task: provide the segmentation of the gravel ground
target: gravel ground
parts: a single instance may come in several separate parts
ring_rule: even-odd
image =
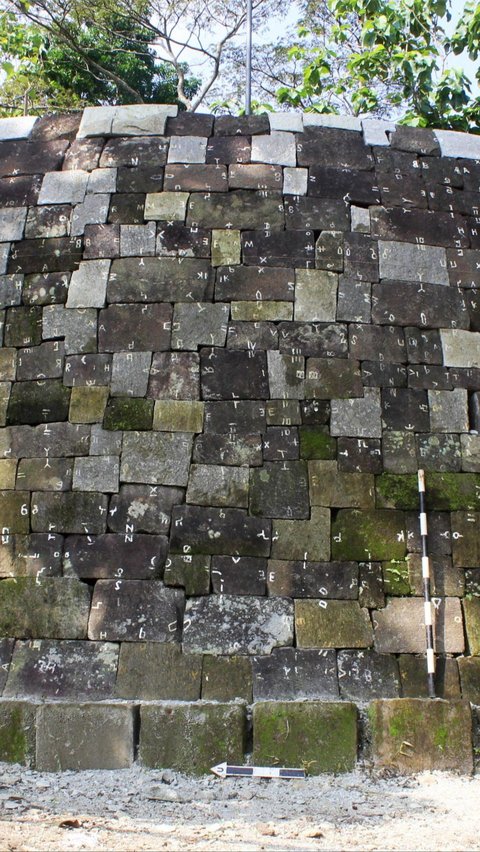
[[[15,852],[66,850],[156,850],[270,850],[274,852],[285,850],[480,850],[480,777],[459,777],[449,773],[424,773],[406,778],[388,773],[361,771],[337,777],[322,776],[290,781],[239,778],[222,780],[213,776],[194,779],[169,771],[142,770],[66,772],[55,774],[41,773],[8,764],[0,764],[0,849]]]

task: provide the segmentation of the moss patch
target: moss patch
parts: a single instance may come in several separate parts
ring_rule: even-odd
[[[332,460],[336,458],[337,452],[337,444],[336,439],[331,437],[327,427],[322,427],[306,426],[299,429],[300,447],[300,457],[303,459],[315,459]]]
[[[127,398],[114,398],[109,401],[105,413],[103,424],[104,429],[109,430],[143,431],[152,429],[154,402],[155,401],[137,398],[133,399]]]
[[[0,760],[27,765],[33,765],[35,750],[35,708],[27,703],[17,702],[0,702]]]

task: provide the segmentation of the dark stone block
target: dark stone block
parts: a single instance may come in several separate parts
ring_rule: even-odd
[[[165,170],[164,191],[180,191],[195,192],[202,191],[206,193],[211,192],[224,192],[228,189],[227,178],[227,170],[225,166],[209,164],[169,164]]]
[[[427,198],[427,192],[424,185],[420,171],[418,168],[415,172],[406,174],[398,173],[382,173],[379,177],[379,181],[381,197],[381,203],[386,207],[398,206],[406,211],[413,208],[420,209],[426,209],[428,205]]]
[[[299,459],[299,440],[298,429],[295,427],[272,426],[267,428],[266,432],[263,439],[263,456],[266,461],[280,461],[286,459]]]
[[[112,263],[107,292],[108,302],[156,302],[203,301],[206,297],[208,285],[213,274],[210,265],[206,260],[186,258],[179,259],[167,257],[157,258],[122,258]],[[156,347],[152,345],[144,347],[150,351]]]
[[[129,534],[142,532],[167,534],[169,530],[172,507],[183,501],[183,491],[179,488],[173,488],[151,485],[122,485],[118,495],[112,495],[108,517],[108,529],[114,532]]]
[[[120,253],[120,225],[116,224],[91,224],[85,226],[84,237],[84,252],[83,257],[87,260],[92,259],[115,258],[119,257]]]
[[[28,535],[3,535],[0,541],[0,577],[23,576],[33,576],[39,579],[52,576],[61,576],[62,570],[63,537],[52,533],[36,533]]]
[[[60,380],[50,380],[37,382],[24,382],[15,384],[12,389],[7,414],[7,425],[26,424],[34,425],[42,423],[63,421],[68,419],[70,396],[70,389],[65,387]]]
[[[195,226],[186,226],[175,221],[163,222],[159,221],[157,231],[156,254],[162,257],[169,256],[182,258],[186,257],[209,258],[211,250],[211,233],[208,229]]]
[[[398,388],[387,388],[382,390],[382,418],[387,428],[395,430],[404,430],[419,432],[429,432],[430,422],[428,400],[426,392],[421,390],[414,390]]]
[[[219,461],[224,465],[243,466],[241,465],[257,466],[262,464],[262,439],[259,433],[250,434],[235,430],[227,434],[223,432],[219,434],[208,431],[205,435],[201,435],[195,439],[193,454],[194,463],[215,464]]]
[[[315,268],[330,271],[334,271],[343,272],[344,264],[344,234],[340,231],[322,231],[315,244]]]
[[[478,215],[474,217],[464,217],[466,236],[472,249],[475,250],[480,250],[480,218]]]
[[[478,273],[480,261],[480,250],[458,249],[447,249],[447,265],[450,284],[467,288],[476,288],[478,285]]]
[[[382,472],[383,466],[381,443],[380,439],[338,437],[337,441],[338,457],[338,469],[342,472],[364,472],[377,474]]]
[[[465,595],[475,597],[480,597],[480,568],[474,568],[465,570]]]
[[[199,399],[200,394],[199,373],[199,354],[192,352],[163,352],[154,354],[150,371],[147,396],[156,399]]]
[[[98,168],[99,161],[104,145],[104,139],[100,137],[96,138],[76,139],[66,152],[63,169],[74,170],[83,169],[89,171]]]
[[[40,146],[36,142],[23,140],[0,141],[0,176],[35,175],[43,174],[60,169],[69,144],[67,140],[55,140],[47,141]]]
[[[241,595],[264,595],[266,591],[267,560],[253,557],[239,557],[213,556],[211,566],[212,591],[218,594]]]
[[[52,206],[44,205],[37,207],[31,207],[28,212],[25,229],[25,239],[32,239],[54,237],[63,237],[68,235],[70,231],[70,222],[72,209],[70,205],[64,204],[57,204]]]
[[[263,114],[261,115],[238,116],[222,115],[215,117],[214,132],[215,136],[230,136],[268,134],[270,131],[270,123],[267,115]]]
[[[259,350],[268,350],[278,348],[278,336],[277,327],[274,322],[257,321],[253,322],[243,321],[229,322],[227,333],[227,349],[239,349],[251,351]]]
[[[138,398],[134,399],[126,398],[114,398],[109,400],[105,412],[103,423],[103,428],[107,430],[147,431],[152,429],[154,404],[153,400],[149,400]]]
[[[409,364],[408,369],[408,388],[418,389],[451,390],[453,386],[448,369],[437,366],[418,365]]]
[[[309,323],[292,322],[279,324],[279,351],[284,354],[314,356],[322,358],[346,357],[348,352],[347,326],[343,324]]]
[[[200,355],[200,369],[202,398],[206,400],[239,399],[247,399],[263,398],[269,397],[267,365],[265,352],[249,352],[238,350],[226,350],[218,349],[202,349]]]
[[[184,594],[178,590],[166,589],[161,581],[125,580],[98,580],[95,585],[88,627],[88,635],[90,639],[112,641],[137,641],[142,640],[169,643],[178,641],[182,622],[184,599]]]
[[[285,221],[287,229],[304,230],[310,230],[345,231],[349,229],[350,217],[348,204],[342,200],[327,198],[317,198],[310,196],[292,196],[285,200]]]
[[[110,205],[108,219],[109,224],[123,225],[128,224],[144,224],[144,214],[146,194],[136,193],[118,193],[114,195]]]
[[[438,330],[428,330],[423,328],[408,327],[405,331],[405,339],[407,348],[408,362],[414,364],[441,365],[443,362],[441,342]]]
[[[16,381],[48,379],[53,378],[59,378],[63,376],[64,356],[64,346],[63,342],[55,341],[48,341],[37,346],[18,350]]]
[[[116,697],[147,700],[156,700],[197,701],[200,696],[202,669],[202,656],[196,655],[182,654],[180,649],[174,645],[155,642],[124,642],[121,646],[115,693]]]
[[[166,586],[179,587],[185,589],[185,594],[189,597],[209,594],[211,585],[210,580],[210,564],[211,558],[207,555],[171,554],[168,558],[166,563],[163,580]]]
[[[322,459],[327,460],[336,459],[337,455],[337,442],[336,438],[330,437],[328,426],[302,426],[299,433],[300,441],[300,458],[305,459]]]
[[[277,426],[288,427],[301,424],[302,420],[300,408],[300,403],[296,400],[289,400],[282,399],[267,401],[267,426]]]
[[[383,573],[381,563],[365,562],[359,562],[359,603],[361,607],[378,608],[383,608],[385,605],[385,598],[383,580]]]
[[[453,368],[448,371],[450,381],[454,388],[465,388],[469,390],[477,391],[480,385],[480,369],[476,368]]]
[[[30,141],[42,142],[64,138],[73,141],[77,134],[81,118],[81,114],[77,113],[59,114],[56,115],[48,114],[38,118],[29,137]]]
[[[250,511],[252,515],[265,517],[280,518],[308,518],[310,511],[308,495],[308,476],[306,462],[300,461],[267,462],[260,468],[252,471],[250,477]]]
[[[39,640],[32,642],[16,642],[7,683],[4,694],[7,697],[24,697],[84,700],[103,700],[113,697],[118,661],[118,646],[113,644],[76,641]]]
[[[435,284],[421,284],[394,282],[374,284],[372,292],[372,321],[383,325],[421,326],[423,328],[470,328],[470,319],[466,304],[461,290],[453,287],[440,287]]]
[[[396,364],[406,363],[407,355],[403,329],[392,326],[379,327],[358,324],[349,326],[349,355],[359,360],[378,361]]]
[[[302,424],[306,425],[315,426],[327,424],[329,423],[331,408],[330,401],[324,400],[305,400],[300,402],[300,407]]]
[[[191,193],[189,201],[187,219],[187,225],[199,225],[204,227],[226,229],[238,229],[255,228],[269,230],[273,228],[281,229],[284,225],[284,213],[281,192],[265,191],[256,192],[244,190],[235,190],[230,192],[198,193]]]
[[[0,202],[2,207],[19,207],[36,205],[42,181],[42,175],[20,175],[7,178],[0,179]]]
[[[238,267],[218,267],[216,274],[215,297],[217,301],[234,301],[238,300],[255,301],[269,300],[294,301],[295,279],[295,270],[281,267],[277,269],[263,266],[258,268],[252,267],[236,266]],[[271,340],[269,348],[274,348]]]
[[[428,191],[428,205],[431,210],[447,212],[452,212],[473,216],[478,212],[478,193],[461,190],[446,186],[438,186]]]
[[[415,656],[411,654],[401,654],[398,658],[401,680],[402,697],[406,698],[411,697],[428,697],[428,685],[426,661],[424,656]],[[459,674],[457,660],[443,657],[436,656],[436,669],[434,679],[436,697],[452,700],[459,699],[460,692]]]
[[[11,457],[15,458],[30,457],[44,457],[48,455],[55,457],[62,457],[82,455],[88,455],[90,442],[90,427],[65,423],[53,423],[36,427],[24,426],[18,426],[14,429],[4,431],[6,447],[11,451]]]
[[[244,510],[232,508],[221,509],[192,506],[178,506],[173,508],[171,538],[170,546],[172,552],[197,553],[242,556],[269,556],[271,539],[271,521],[249,517]]]
[[[108,386],[111,382],[111,374],[112,356],[109,354],[86,354],[84,355],[72,355],[66,358],[63,382],[68,387],[81,387]]]
[[[228,183],[229,189],[270,190],[282,190],[283,172],[281,166],[265,164],[238,164],[236,165],[231,165],[228,170]]]
[[[164,177],[164,168],[156,165],[150,166],[143,166],[121,167],[118,169],[116,186],[117,193],[143,193],[158,192],[162,190]]]
[[[439,185],[449,186],[462,189],[464,185],[464,176],[462,170],[461,164],[454,160],[447,158],[432,159],[429,157],[420,157],[420,166],[423,178],[428,190]]]
[[[168,350],[170,344],[172,309],[170,305],[158,303],[145,305],[113,305],[99,312],[99,347],[100,351],[114,352],[127,350],[134,351]]]
[[[338,653],[337,659],[339,688],[342,698],[357,701],[369,701],[376,698],[394,698],[400,696],[400,675],[397,661],[395,657],[387,654],[379,654],[374,651],[368,650],[357,651],[343,650]]]
[[[158,166],[165,165],[168,146],[168,140],[163,137],[140,137],[122,137],[110,139],[105,144],[99,164],[100,168],[128,166],[153,167],[158,168]]]
[[[95,535],[105,532],[108,500],[106,495],[93,492],[54,493],[46,492],[33,492],[32,497],[32,531],[37,532],[74,533]]]
[[[74,238],[64,237],[56,237],[56,238],[28,240],[15,243],[11,250],[7,271],[14,274],[26,273],[36,273],[59,272],[76,269],[82,258],[82,239],[78,237]]]
[[[375,282],[379,280],[379,274],[378,259],[379,255],[378,248],[378,242],[368,235],[360,233],[351,233],[345,235],[344,249],[344,275],[346,280],[371,282]]]
[[[353,562],[319,562],[270,560],[268,571],[268,595],[273,596],[281,596],[297,598],[342,599],[358,599],[358,565]]]
[[[290,232],[280,231],[249,231],[242,232],[242,244],[243,262],[248,265],[263,266],[299,267],[304,268],[314,266],[315,254],[315,234],[310,230]]]
[[[450,519],[450,515],[446,513],[436,512],[428,512],[428,547],[430,553],[448,554],[452,554],[452,539]],[[421,553],[422,549],[418,513],[413,513],[406,512],[406,522],[408,546],[408,551]]]
[[[348,168],[356,170],[369,171],[373,168],[374,160],[371,149],[364,144],[362,134],[342,129],[330,128],[307,127],[302,135],[297,135],[297,160],[299,165],[303,166],[318,165],[335,168]]]
[[[433,131],[425,128],[419,128],[397,125],[395,130],[390,136],[390,145],[396,149],[424,155],[435,156],[440,156],[440,149],[438,141]]]
[[[72,489],[73,461],[69,459],[48,457],[39,459],[21,459],[18,465],[16,482],[17,486],[32,491],[66,491]]]
[[[356,280],[349,280],[343,275],[339,277],[339,285],[337,301],[337,310],[336,317],[337,321],[349,321],[357,323],[371,323],[371,289],[372,285],[368,282]]]
[[[414,243],[418,240],[427,245],[433,246],[469,247],[470,243],[469,238],[466,233],[465,222],[459,214],[454,214],[420,210],[410,210],[406,212],[400,207],[384,208],[380,207],[373,210],[371,216],[372,236],[384,239],[410,242]]]
[[[67,299],[70,276],[69,272],[61,273],[50,273],[27,275],[25,278],[22,291],[22,299],[24,304],[40,306],[58,303],[63,304]]]
[[[12,307],[7,309],[6,314],[4,337],[4,346],[10,346],[23,347],[40,345],[42,340],[42,311],[40,307],[34,306],[27,307]]]
[[[269,700],[332,699],[339,698],[336,657],[336,650],[300,650],[285,648],[274,650],[269,657],[254,657],[253,662],[253,701]]]
[[[326,399],[359,397],[363,396],[363,386],[358,362],[353,360],[327,359],[309,358],[307,363],[305,389],[305,393],[308,398]]]
[[[356,171],[349,169],[328,168],[314,163],[309,167],[308,190],[308,196],[315,196],[344,199],[354,204],[365,205],[380,204],[380,191],[375,174],[363,171]]]
[[[447,434],[437,433],[434,435],[416,435],[417,453],[417,457],[423,469],[433,471],[460,471],[462,468],[462,456],[459,436],[456,434]]]
[[[211,137],[207,145],[206,164],[219,164],[249,163],[251,159],[251,143],[248,136],[240,135],[226,137],[219,136]]]
[[[390,363],[383,361],[363,361],[361,370],[362,376],[362,380],[364,387],[372,387],[376,388],[389,387],[407,387],[410,368],[393,363]]]
[[[230,437],[236,433],[245,433],[256,434],[264,431],[266,427],[266,410],[264,401],[239,400],[235,401],[209,402],[205,403],[204,431],[210,433],[224,434]]]
[[[74,576],[84,579],[110,579],[139,580],[156,579],[162,576],[167,555],[168,539],[164,536],[127,533],[123,535],[109,534],[98,536],[68,536],[65,541],[65,551],[63,560],[65,576]]]
[[[167,118],[166,133],[167,136],[183,135],[207,137],[211,135],[214,119],[213,115],[209,114],[197,113],[183,111],[174,117],[170,116]]]

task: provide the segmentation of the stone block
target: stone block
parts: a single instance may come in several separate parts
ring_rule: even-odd
[[[373,509],[375,504],[374,493],[374,477],[367,473],[345,473],[338,471],[337,461],[321,460],[314,460],[308,462],[309,492],[311,505],[328,506],[338,508],[356,508]]]
[[[476,368],[480,367],[480,335],[476,332],[465,331],[460,329],[441,329],[440,332],[443,354],[444,364],[450,367],[457,367]]]
[[[237,321],[229,323],[227,335],[227,349],[268,349],[272,346],[278,346],[278,333],[276,325],[272,322],[260,319],[259,321]],[[254,303],[243,303],[248,316],[262,316],[265,312],[268,316],[268,307],[263,301]],[[287,312],[286,303],[273,302],[272,314],[276,316],[280,314],[285,316]],[[242,303],[232,303],[237,311]],[[290,317],[294,313],[290,302]]]
[[[480,472],[480,436],[472,434],[460,434],[461,458],[461,466],[463,471],[472,472]]]
[[[218,348],[201,349],[200,357],[201,365],[200,372],[202,397],[206,400],[214,400],[233,399],[237,400],[260,399],[266,399],[269,395],[268,389],[267,362],[265,352],[250,352],[239,350],[226,350]]]
[[[467,701],[476,705],[480,704],[480,657],[462,657],[458,659],[458,666],[460,677],[462,697]]]
[[[19,350],[17,356],[17,366],[16,377],[18,381],[34,380],[38,380],[46,378],[60,378],[63,376],[64,360],[64,346],[62,342],[58,341],[49,341],[34,347]]]
[[[252,703],[252,664],[249,658],[236,656],[222,657],[204,656],[202,674],[202,699],[206,701],[232,701],[236,699],[240,699],[248,703]]]
[[[2,118],[0,125],[0,140],[28,139],[32,132],[34,126],[37,121],[37,116],[17,116],[19,117],[6,118]]]
[[[266,591],[267,560],[255,557],[219,556],[212,556],[211,579],[213,593],[232,595],[264,595]]]
[[[98,492],[101,490],[105,492],[117,492],[119,485],[119,460],[117,456],[104,456],[100,457],[79,458],[75,460],[73,475],[73,491]]]
[[[85,197],[89,173],[80,169],[60,172],[50,172],[46,174],[43,180],[38,200],[38,205],[57,204],[78,204],[83,202]]]
[[[343,200],[327,198],[318,198],[310,196],[295,196],[285,198],[285,218],[286,228],[295,230],[336,231],[349,231],[350,224],[349,209]]]
[[[200,395],[199,378],[199,355],[195,352],[164,352],[154,353],[150,371],[147,395],[155,399],[174,400],[198,400]]]
[[[241,705],[202,702],[198,704],[150,706],[144,705],[141,709],[139,760],[142,765],[154,768],[168,768],[194,775],[199,775],[209,772],[211,766],[225,760],[234,764],[241,764],[244,760],[246,725],[245,707]]]
[[[300,446],[300,450],[299,454],[301,459],[335,459],[337,456],[337,443],[336,439],[331,437],[327,426],[302,426],[299,431]]]
[[[172,332],[172,348],[180,350],[191,350],[196,351],[199,346],[224,346],[226,338],[229,314],[229,306],[224,303],[215,303],[207,304],[199,302],[195,304],[177,303],[174,308]]]
[[[173,488],[145,485],[127,485],[121,484],[119,494],[111,496],[108,517],[108,529],[117,532],[128,534],[135,532],[158,533],[168,533],[170,524],[170,517],[173,505],[183,501],[184,492],[179,488]]]
[[[86,700],[103,700],[113,697],[118,661],[118,646],[113,644],[68,640],[61,641],[40,639],[27,642],[16,641],[4,696],[19,698],[23,697]]]
[[[0,490],[13,490],[15,487],[17,464],[16,459],[0,459]]]
[[[479,534],[480,520],[480,513],[468,511],[468,513],[460,512],[454,512],[451,517],[452,531],[451,539],[452,543],[453,565],[463,568],[476,568],[480,563],[480,538]]]
[[[91,593],[89,588],[79,581],[74,579],[48,577],[38,582],[33,576],[3,579],[0,584],[0,635],[31,639],[86,639],[86,632]]]
[[[394,698],[400,696],[400,678],[398,664],[396,658],[390,655],[379,654],[371,650],[342,650],[337,654],[338,676],[341,698],[357,701],[367,701],[377,698]]]
[[[475,510],[479,505],[478,488],[479,482],[477,474],[428,472],[427,481],[427,508],[441,511]],[[418,506],[417,477],[410,475],[398,475],[384,473],[376,479],[377,505],[415,510]]]
[[[36,708],[30,702],[14,701],[0,701],[0,760],[10,763],[33,766],[35,762],[36,730]]]
[[[70,281],[66,306],[69,308],[85,308],[89,307],[102,308],[105,304],[108,277],[110,268],[110,260],[91,260],[80,263],[79,269],[73,272]]]
[[[442,391],[428,390],[428,396],[431,428],[433,432],[443,432],[447,433],[458,432],[468,432],[469,428],[468,405],[468,393],[465,389],[459,388],[449,391]]]
[[[403,512],[383,509],[371,510],[347,509],[340,509],[332,525],[332,557],[337,560],[354,560],[361,561],[399,559],[404,559],[406,551],[405,516]]]
[[[388,598],[386,608],[377,611],[374,615],[375,649],[381,653],[423,653],[425,649],[425,623],[424,604],[422,598]],[[463,653],[465,647],[463,631],[463,622],[461,606],[459,598],[436,598],[434,610],[434,640],[436,653]]]
[[[323,773],[335,773],[352,771],[355,767],[357,750],[357,711],[354,704],[325,701],[289,702],[269,701],[255,703],[253,710],[253,761],[255,765],[271,765],[277,763],[282,766],[304,766],[310,775],[319,775]]]
[[[186,502],[207,506],[231,506],[243,508],[248,508],[249,490],[249,473],[247,468],[230,466],[194,464],[190,468],[186,498]]]
[[[463,602],[463,608],[465,623],[465,627],[469,653],[475,656],[480,656],[480,599],[476,598],[466,598]]]
[[[336,657],[335,650],[298,650],[291,648],[275,649],[269,657],[254,657],[253,662],[253,687],[254,701],[314,699],[329,700],[339,698]]]
[[[43,328],[42,333],[43,339],[48,339],[60,337],[64,337],[65,343],[65,354],[92,353],[97,350],[97,311],[93,309],[67,309],[60,305],[54,304],[43,308]]]
[[[369,211],[364,208],[351,205],[351,228],[352,232],[366,233],[370,233],[370,218]]]
[[[299,439],[297,427],[292,427],[284,428],[277,426],[268,426],[263,442],[263,449],[264,459],[270,461],[280,461],[284,459],[299,459]]]
[[[63,559],[64,575],[87,579],[109,579],[144,580],[162,577],[167,555],[168,539],[161,535],[147,535],[129,532],[122,534],[107,534],[99,536],[79,535],[68,536],[65,541],[65,551]]]
[[[470,247],[469,236],[466,232],[464,219],[460,214],[452,212],[445,212],[411,208],[406,215],[402,207],[378,207],[372,210],[371,215],[372,234],[376,237],[405,241],[413,245],[417,240],[419,245],[435,246]]]
[[[175,105],[140,104],[93,107],[86,107],[83,112],[82,118],[77,136],[80,139],[93,136],[160,136],[164,135],[167,118],[176,116],[179,108]]]
[[[460,158],[475,160],[480,157],[480,142],[476,137],[462,132],[447,130],[434,130],[434,135],[438,142],[442,157]]]
[[[54,205],[52,206],[33,207],[29,209],[25,229],[25,235],[26,239],[34,239],[56,237],[64,237],[69,235],[71,231],[71,205]]]
[[[161,581],[153,580],[98,580],[95,584],[88,626],[88,638],[95,640],[116,641],[137,641],[142,640],[168,643],[178,641],[183,612],[184,594],[177,590],[165,588]]]
[[[424,328],[415,328],[407,327],[405,334],[405,340],[407,348],[408,361],[413,364],[442,364],[442,352],[439,332],[436,330],[428,330]]]
[[[243,231],[242,236],[242,256],[244,264],[259,267],[265,266],[270,267],[296,267],[304,268],[313,266],[315,255],[315,236],[313,230],[289,231]]]
[[[71,394],[69,412],[69,420],[73,423],[98,423],[103,420],[109,392],[108,387],[74,387]]]
[[[249,138],[242,135],[228,138],[217,136],[210,138],[207,147],[207,154],[206,163],[213,164],[249,163],[251,159],[251,142]]]
[[[382,456],[381,444],[379,439],[358,439],[342,437],[337,441],[338,453],[338,468],[339,472],[346,472],[350,473],[355,472],[372,473],[377,474],[382,472],[384,460]]]
[[[125,642],[121,644],[115,690],[116,697],[124,699],[173,701],[195,701],[200,698],[202,671],[202,656],[183,654],[176,645],[153,642]]]
[[[123,482],[137,482],[168,486],[186,486],[188,481],[188,475],[193,439],[192,433],[138,432],[124,435],[120,477]]]
[[[132,765],[134,757],[134,730],[136,719],[136,712],[134,707],[104,704],[51,704],[40,707],[37,712],[36,768],[40,771],[59,771],[72,770],[77,771],[97,769],[115,770],[128,768]]]
[[[383,462],[386,471],[396,474],[404,474],[416,472],[417,468],[416,447],[415,437],[413,433],[389,430],[384,432],[382,443]]]
[[[272,550],[271,555],[273,559],[288,560],[298,560],[307,559],[311,561],[325,561],[330,559],[330,510],[320,507],[311,507],[310,520],[276,520],[273,525],[272,532]]]
[[[144,216],[146,220],[151,220],[174,221],[185,222],[187,206],[189,194],[184,192],[162,192],[160,193],[147,193],[146,196]]]
[[[379,240],[379,264],[380,278],[398,281],[411,281],[441,285],[449,285],[447,265],[446,251],[444,247],[404,242],[395,242]]]
[[[111,390],[112,396],[123,396],[144,397],[147,392],[151,362],[151,352],[118,352],[113,355],[112,365]]]
[[[387,429],[398,430],[406,430],[410,432],[430,432],[430,421],[427,391],[399,388],[385,388],[381,390],[382,412],[382,422]]]
[[[438,284],[422,283],[419,292],[419,285],[408,282],[395,282],[394,286],[388,281],[373,285],[372,293],[373,304],[372,315],[373,321],[381,324],[402,326],[417,325],[423,328],[436,328],[445,327],[466,328],[470,327],[470,319],[465,301],[460,290],[450,288],[440,289]]]
[[[292,133],[274,130],[269,135],[253,137],[252,142],[251,156],[252,162],[259,162],[292,167],[297,165],[295,137]]]
[[[368,610],[359,606],[358,601],[328,600],[295,600],[295,621],[297,644],[298,648],[367,648],[373,645],[373,632]]]
[[[355,599],[358,595],[358,567],[356,563],[325,562],[287,561],[270,559],[268,566],[268,573],[267,588],[270,596],[281,596],[297,598]]]
[[[213,554],[243,556],[268,556],[270,552],[271,534],[271,521],[249,517],[244,510],[234,508],[216,509],[189,505],[174,507],[172,514],[172,528],[170,546],[172,552]]]
[[[297,145],[298,161],[299,165],[319,165],[328,167],[357,169],[361,171],[370,171],[374,163],[373,157],[368,146],[364,142],[361,134],[346,129],[334,127],[317,127],[311,126],[305,128],[303,135],[298,137]]]
[[[167,163],[205,163],[208,138],[199,136],[186,136],[172,136],[170,140],[168,158]]]
[[[65,387],[61,380],[42,380],[40,381],[31,381],[14,384],[11,391],[7,412],[7,425],[27,424],[34,425],[67,420],[70,400],[70,389]]]
[[[417,656],[410,654],[400,654],[398,659],[401,681],[401,693],[403,698],[429,698],[426,655]],[[436,656],[435,663],[434,684],[436,697],[450,700],[461,698],[458,662],[459,664],[463,657],[457,659]]]
[[[0,492],[0,515],[3,532],[7,535],[12,533],[24,534],[29,532],[30,516],[30,494],[26,491],[19,491],[13,492],[9,490],[4,490]]]
[[[21,459],[18,464],[17,477],[17,486],[30,491],[64,491],[71,490],[72,483],[73,461],[69,459],[55,459],[50,457],[39,459]]]
[[[453,472],[461,470],[461,450],[459,436],[455,435],[439,432],[432,435],[417,435],[416,438],[418,460],[424,470],[450,471]]]
[[[225,434],[220,434],[208,431],[203,435],[199,435],[194,441],[193,462],[200,464],[215,464],[220,460],[223,465],[245,466],[257,466],[262,464],[262,440],[260,434],[252,433],[252,434],[232,432]]]
[[[13,458],[30,457],[43,457],[47,455],[54,457],[80,456],[88,454],[90,439],[90,429],[85,426],[75,425],[68,423],[54,423],[41,425],[37,427],[21,426],[11,429],[0,430],[0,448],[3,456],[8,449],[8,455]]]
[[[446,554],[434,553],[431,557],[431,591],[434,596],[453,597],[463,597],[465,593],[465,571],[461,568],[452,566],[452,557]],[[408,559],[408,575],[413,594],[423,595],[422,567],[420,554],[410,553]]]
[[[214,230],[212,232],[212,266],[216,267],[226,265],[233,265],[240,264],[241,260],[241,248],[240,231],[236,230]]]
[[[226,136],[251,135],[265,134],[269,132],[270,127],[268,115],[264,114],[259,115],[239,116],[221,115],[215,117],[215,122],[214,131],[215,135]]]
[[[308,518],[310,513],[308,494],[308,476],[306,464],[303,460],[290,460],[282,462],[265,462],[262,468],[252,470],[250,476],[250,514],[258,516],[280,518]]]
[[[121,433],[114,434],[111,432],[104,430],[100,424],[94,424],[91,429],[90,442],[90,448],[89,455],[93,456],[112,455],[120,455],[121,451],[122,439]]]
[[[117,258],[120,253],[120,226],[117,224],[86,224],[84,232],[84,259],[87,260],[99,258]]]
[[[105,430],[130,430],[147,431],[152,428],[153,418],[153,401],[140,398],[132,398],[118,397],[110,399],[105,410],[105,415],[103,421],[103,426]]]
[[[210,258],[211,231],[206,228],[200,228],[193,225],[187,226],[171,220],[167,222],[159,222],[157,227],[156,254],[162,257],[172,256],[181,259],[188,257],[199,258]],[[176,295],[175,300],[181,300]]]
[[[349,332],[349,345],[350,357],[375,362],[381,361],[384,369],[390,362],[395,365],[405,363],[407,358],[403,329],[392,326],[385,327],[364,325],[357,325],[350,325]],[[380,360],[380,352],[383,356]],[[379,381],[379,385],[384,384]]]
[[[22,287],[24,279],[22,275],[0,275],[0,308],[6,308],[20,304],[22,300]]]
[[[332,272],[321,270],[298,270],[296,276],[295,299],[295,320],[310,322],[335,322],[337,296],[338,276]]]
[[[263,321],[276,321],[289,320],[293,319],[293,305],[289,302],[265,301],[259,301],[255,302],[231,302],[231,315],[233,321],[246,321],[252,323],[257,323]],[[231,332],[231,325],[229,328],[229,336]],[[237,345],[235,348],[242,348]]]
[[[369,716],[373,737],[373,759],[377,766],[393,767],[404,774],[428,770],[454,771],[463,774],[471,774],[473,770],[472,731],[472,721],[470,708],[467,702],[455,701],[433,701],[426,699],[375,700],[369,707]]]
[[[102,225],[107,222],[110,203],[110,194],[92,194],[85,196],[83,203],[76,205],[73,211],[72,216],[71,232],[72,236],[80,236],[86,233],[87,226],[94,225]],[[114,169],[108,170],[97,170],[102,172],[115,173]]]
[[[69,146],[69,141],[56,139],[47,141],[41,146],[31,145],[28,140],[6,142],[2,142],[2,165],[1,170],[2,176],[15,176],[21,173],[25,175],[34,175],[61,168],[66,150]]]
[[[210,264],[205,260],[187,257],[166,257],[146,258],[123,258],[113,261],[107,291],[109,302],[153,302],[157,301],[174,302],[204,301],[211,275]],[[146,345],[145,350],[160,348]]]
[[[153,426],[154,430],[169,432],[198,433],[202,432],[204,416],[204,402],[185,400],[165,400],[156,400],[154,407]]]
[[[237,300],[262,302],[267,301],[294,301],[295,274],[293,269],[264,267],[248,267],[244,266],[232,267],[219,267],[217,271],[215,290],[215,297],[217,301],[233,301]]]
[[[6,207],[0,209],[0,242],[9,242],[22,240],[24,232],[27,215],[27,207]]]
[[[282,170],[281,166],[257,164],[238,164],[229,166],[228,173],[228,183],[229,189],[271,190],[281,190],[282,186]]]
[[[106,495],[93,492],[58,493],[54,492],[32,492],[32,516],[31,523],[33,532],[42,532],[94,534],[105,533],[108,499]]]
[[[134,305],[128,304],[112,305],[100,311],[98,331],[98,347],[101,352],[113,352],[129,350],[134,351],[160,351],[170,348],[172,310],[171,305],[157,303],[145,305]]]
[[[156,226],[154,222],[149,222],[145,225],[120,225],[120,254],[122,257],[133,256],[142,256],[155,255],[156,237]]]
[[[210,565],[211,557],[208,555],[193,555],[187,554],[170,554],[166,562],[163,579],[166,586],[179,587],[184,589],[187,596],[192,596],[205,595],[210,593]]]
[[[0,693],[2,693],[6,683],[10,665],[15,642],[15,639],[2,638],[0,641]]]
[[[268,380],[271,397],[284,400],[289,399],[303,399],[305,395],[304,385],[305,373],[305,359],[301,356],[297,356],[282,354],[274,350],[269,350],[267,353],[268,375]]]
[[[380,390],[373,388],[365,388],[364,398],[344,399],[332,399],[331,410],[331,435],[336,436],[348,436],[362,438],[380,438],[382,434],[380,397]]]
[[[187,224],[210,228],[227,229],[240,229],[255,228],[267,230],[284,227],[284,211],[280,192],[270,191],[233,190],[227,193],[191,194],[188,209]]]
[[[323,269],[336,272],[342,272],[344,267],[344,235],[342,231],[327,230],[323,230],[317,239],[315,245],[315,265],[317,269]]]
[[[220,192],[225,191],[227,187],[227,170],[225,166],[211,164],[207,165],[196,165],[192,166],[186,163],[179,165],[170,164],[165,172],[164,185],[165,191],[189,191]],[[151,191],[148,187],[145,191]]]
[[[41,341],[41,309],[37,307],[12,307],[7,309],[6,314],[5,321],[4,344],[8,347],[12,346],[21,347],[26,347],[40,345]]]
[[[283,194],[298,195],[306,195],[308,188],[308,169],[289,167],[285,167],[283,171]]]
[[[248,596],[217,595],[188,599],[185,611],[183,631],[183,650],[192,653],[201,653],[219,655],[239,654],[248,655],[269,655],[274,647],[293,645],[293,602],[284,598],[271,598]]]

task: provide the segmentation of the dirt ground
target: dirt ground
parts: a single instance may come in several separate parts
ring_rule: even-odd
[[[389,773],[362,771],[336,777],[326,775],[293,781],[235,778],[219,779],[214,776],[191,779],[170,771],[155,771],[138,768],[120,771],[65,772],[57,774],[40,773],[7,764],[0,764],[0,849],[4,852],[46,852],[52,850],[90,850],[139,852],[143,850],[229,850],[269,850],[275,852],[306,850],[480,850],[480,777],[460,777],[447,773],[424,773],[407,778]]]

